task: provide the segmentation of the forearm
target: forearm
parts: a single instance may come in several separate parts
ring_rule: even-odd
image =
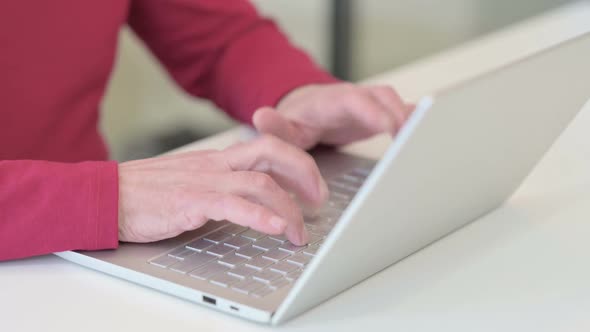
[[[14,259],[68,250],[92,250],[116,248],[118,244],[118,171],[116,162],[88,162],[73,164],[26,160],[24,161],[0,161],[0,260]]]
[[[260,17],[248,32],[242,35],[227,46],[217,65],[213,83],[213,99],[233,116],[245,122],[252,122],[252,115],[255,110],[263,106],[276,106],[281,98],[296,88],[309,84],[334,83],[338,81],[314,63],[306,53],[292,45],[287,38],[272,21]]]
[[[244,0],[166,0],[137,0],[132,2],[128,22],[133,29],[146,43],[151,50],[165,66],[171,75],[185,90],[193,95],[210,99],[233,117],[244,122],[250,122],[253,112],[260,106],[274,106],[283,95],[295,88],[305,84],[335,82],[336,80],[316,65],[309,56],[292,45],[271,20],[261,17],[250,3]]]

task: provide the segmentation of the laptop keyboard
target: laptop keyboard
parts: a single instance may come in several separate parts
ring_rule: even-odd
[[[282,235],[269,235],[225,221],[218,222],[210,221],[210,232],[148,261],[154,266],[208,282],[217,286],[227,288],[259,299],[295,282],[316,254],[328,234],[339,219],[342,212],[354,196],[370,172],[370,168],[354,168],[327,180],[331,194],[328,202],[314,217],[305,217],[305,224],[309,234],[309,243],[304,246],[295,246]]]

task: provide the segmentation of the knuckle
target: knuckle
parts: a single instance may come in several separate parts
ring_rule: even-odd
[[[365,110],[366,109],[370,109],[372,108],[372,104],[368,95],[364,93],[357,91],[356,93],[352,93],[347,96],[347,102],[352,108]]]
[[[401,98],[397,92],[393,87],[384,85],[386,86],[378,86],[376,91],[389,98],[396,101],[401,103],[402,102]]]
[[[249,174],[249,184],[258,188],[266,190],[274,190],[277,186],[275,182],[269,174],[256,172],[252,172],[250,173]]]
[[[209,151],[198,160],[199,166],[203,169],[219,171],[228,171],[232,169],[229,163],[229,159],[227,156],[225,151],[213,150]]]
[[[348,94],[343,98],[344,103],[350,107],[352,110],[357,109],[361,107],[361,101],[358,95],[356,94]]]
[[[207,219],[202,212],[203,211],[196,211],[191,213],[190,211],[183,211],[182,215],[184,219],[183,226],[183,230],[187,231],[196,229],[204,225],[207,221]]]
[[[281,140],[274,136],[269,134],[265,134],[261,139],[261,140],[263,144],[268,150],[272,151],[276,151],[282,148],[283,144]]]
[[[250,219],[252,223],[259,224],[264,224],[269,218],[269,217],[266,212],[263,208],[257,205],[254,205],[251,210],[251,217]]]
[[[356,84],[346,82],[341,85],[342,92],[343,92],[347,94],[352,94],[357,92],[358,90],[358,88]]]
[[[199,197],[188,186],[179,186],[174,188],[170,196],[169,195],[167,200],[163,201],[164,209],[165,213],[169,213],[172,215],[177,216],[178,224],[169,223],[168,227],[172,229],[168,230],[173,232],[172,228],[178,228],[183,231],[195,229],[201,227],[207,220],[203,210],[196,207],[191,203],[199,200]]]
[[[215,211],[221,211],[219,212],[225,211],[232,208],[235,205],[232,196],[219,194],[220,195],[210,195],[209,198],[209,205],[212,206]]]
[[[253,144],[256,142],[254,141],[252,142],[239,142],[229,145],[231,146],[226,147],[220,151],[219,152],[216,156],[225,162],[226,162],[233,159],[241,154],[246,150]]]
[[[238,203],[231,195],[227,194],[219,194],[209,194],[204,205],[207,206],[208,214],[207,212],[207,217],[214,220],[218,220],[225,219],[228,214],[227,212],[239,208]]]
[[[389,93],[395,93],[395,91],[391,86],[387,85],[377,85],[372,87],[373,90]]]
[[[163,207],[165,211],[176,212],[183,211],[186,207],[186,202],[189,201],[192,196],[192,191],[187,187],[189,186],[180,185],[172,188],[169,196],[168,194],[165,199],[161,201]]]

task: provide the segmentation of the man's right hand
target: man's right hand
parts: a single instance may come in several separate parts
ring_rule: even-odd
[[[269,234],[284,234],[293,244],[302,245],[307,242],[307,234],[303,222],[302,211],[288,192],[294,193],[303,203],[312,207],[320,207],[328,197],[327,187],[313,159],[307,153],[272,136],[263,136],[250,142],[236,144],[222,151],[207,150],[127,162],[119,164],[119,240],[129,242],[151,242],[176,236],[183,232],[193,230],[203,225],[209,220],[225,220]]]

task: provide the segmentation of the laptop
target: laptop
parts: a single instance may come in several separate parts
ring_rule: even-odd
[[[280,324],[330,298],[498,207],[510,196],[590,97],[590,34],[585,34],[429,97],[422,98],[415,111],[379,161],[365,159],[328,149],[314,151],[314,156],[331,190],[330,202],[316,215],[304,218],[312,239],[308,245],[298,248],[281,236],[269,236],[229,222],[209,222],[201,228],[170,239],[148,244],[122,243],[119,249],[93,252],[68,251],[56,254],[70,261],[233,315],[261,323]]]

